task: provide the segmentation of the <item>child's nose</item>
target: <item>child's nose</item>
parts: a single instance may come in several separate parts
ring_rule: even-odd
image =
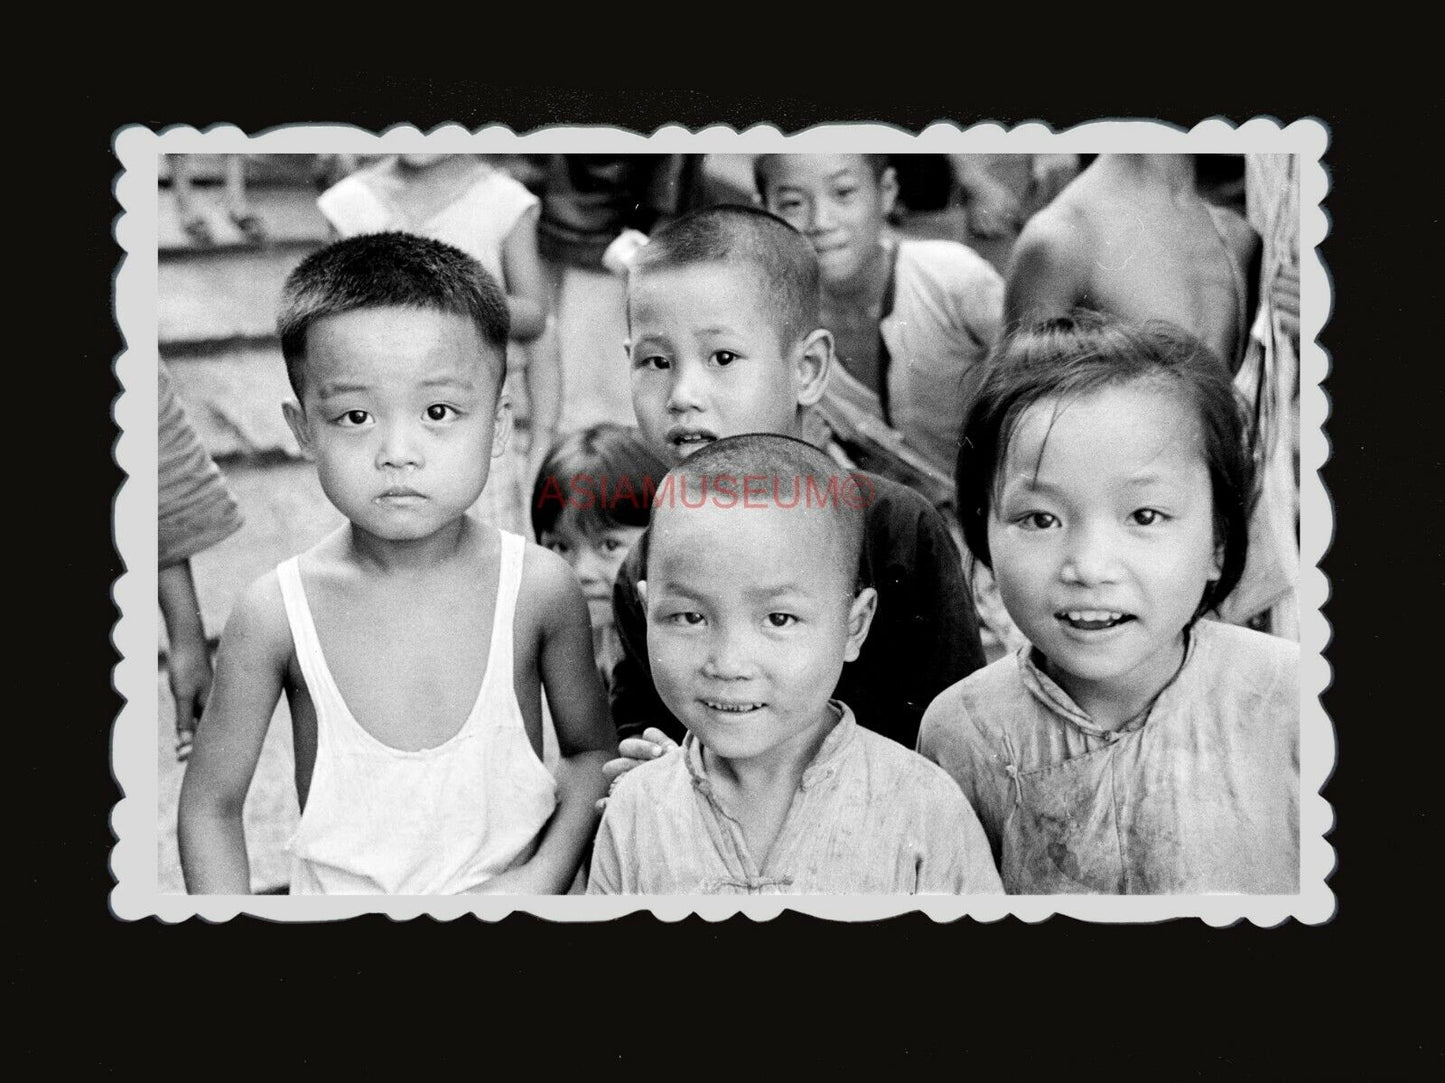
[[[667,407],[670,412],[677,413],[700,409],[703,404],[703,375],[699,370],[699,366],[689,363],[679,363],[674,365],[668,395]]]
[[[590,549],[584,547],[579,554],[574,567],[574,571],[580,581],[585,585],[605,582],[607,577],[604,562],[597,554]]]
[[[753,666],[746,636],[722,626],[710,639],[708,656],[703,668],[704,675],[712,679],[725,680],[745,679],[753,674]]]
[[[424,460],[422,454],[419,440],[412,426],[399,424],[383,426],[376,464],[378,468],[400,468],[421,466]]]
[[[1115,581],[1118,577],[1118,555],[1117,538],[1101,527],[1084,526],[1070,532],[1061,573],[1066,582],[1088,585],[1094,583]]]
[[[826,199],[814,200],[811,206],[808,225],[811,232],[824,233],[836,226],[836,216],[830,201]]]

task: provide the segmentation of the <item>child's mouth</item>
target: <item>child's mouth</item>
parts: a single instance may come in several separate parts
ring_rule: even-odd
[[[680,451],[686,454],[716,440],[716,435],[706,430],[697,430],[674,425],[665,434],[665,440]]]
[[[763,703],[733,703],[703,700],[702,703],[711,710],[732,714],[742,714],[751,713],[761,709],[767,705]]]
[[[1136,619],[1132,614],[1115,611],[1087,609],[1057,611],[1054,618],[1074,629],[1084,631],[1096,631],[1108,629]]]

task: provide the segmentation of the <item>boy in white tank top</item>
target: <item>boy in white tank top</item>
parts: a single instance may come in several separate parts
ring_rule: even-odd
[[[301,819],[291,844],[293,893],[438,894],[474,892],[559,893],[571,885],[596,824],[595,803],[606,789],[601,768],[616,744],[593,659],[587,607],[568,565],[550,552],[467,517],[509,435],[511,405],[502,393],[508,324],[505,295],[474,259],[440,242],[399,232],[345,239],[307,258],[288,278],[278,325],[296,402],[282,408],[328,499],[349,519],[339,530],[252,584],[235,607],[222,638],[215,681],[182,789],[179,827],[183,873],[191,893],[246,893],[250,886],[241,810],[277,698],[285,691],[293,720]],[[542,764],[542,691],[552,706],[561,757],[554,776]]]

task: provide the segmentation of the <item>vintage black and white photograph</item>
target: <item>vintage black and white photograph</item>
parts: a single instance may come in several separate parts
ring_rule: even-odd
[[[121,713],[114,735],[116,912],[124,917],[533,914],[589,922],[645,909],[665,919],[798,911],[844,921],[923,911],[938,920],[1064,914],[1100,921],[1329,919],[1332,728],[1317,698],[1326,685],[1323,554],[1333,517],[1317,474],[1324,452],[1325,216],[1327,138],[1319,122],[1240,118],[1181,129],[1151,121],[1100,121],[1071,127],[821,125],[807,131],[395,128],[293,127],[249,136],[234,128],[128,128],[118,134],[116,320],[124,334],[117,460],[129,476],[116,501]]]

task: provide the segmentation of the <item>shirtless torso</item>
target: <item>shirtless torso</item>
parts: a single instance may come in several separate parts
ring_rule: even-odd
[[[1201,338],[1235,371],[1242,360],[1251,308],[1251,282],[1259,255],[1259,239],[1242,216],[1207,203],[1195,192],[1193,159],[1187,155],[1103,155],[1027,224],[1012,255],[1005,298],[1006,325],[1032,322],[1083,307],[1134,320],[1165,319]]]
[[[412,751],[440,746],[462,729],[484,681],[497,601],[501,539],[495,530],[480,529],[464,519],[464,540],[454,560],[417,568],[414,573],[381,577],[361,571],[345,551],[345,530],[331,537],[302,558],[301,569],[312,614],[332,675],[356,722],[386,746]],[[529,739],[539,758],[543,755],[538,652],[544,624],[533,606],[518,604],[514,632],[514,687]],[[288,634],[283,684],[292,717],[297,792],[301,808],[305,807],[317,751],[317,713]],[[531,553],[523,571],[523,597],[547,588]],[[285,632],[278,591],[275,617],[279,632]]]

